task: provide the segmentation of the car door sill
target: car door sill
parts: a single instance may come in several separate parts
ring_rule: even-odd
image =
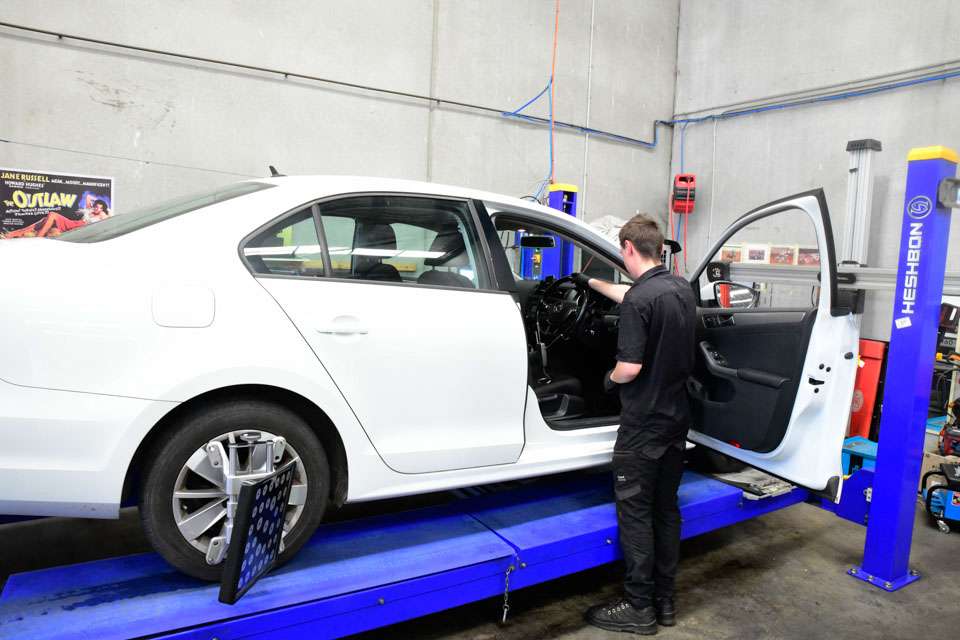
[[[601,416],[597,417],[562,419],[546,420],[546,422],[551,429],[559,431],[566,431],[602,427],[616,427],[619,423],[619,416]]]

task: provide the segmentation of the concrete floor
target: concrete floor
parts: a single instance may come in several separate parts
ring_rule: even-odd
[[[918,508],[911,564],[924,575],[920,581],[891,595],[843,574],[846,568],[859,562],[865,530],[817,508],[802,504],[683,542],[679,584],[679,626],[659,633],[664,638],[802,638],[806,640],[864,637],[878,638],[953,637],[956,627],[952,612],[955,582],[960,568],[960,534],[943,535],[936,531]],[[612,565],[511,594],[511,616],[506,626],[497,625],[502,601],[493,599],[357,636],[365,640],[384,638],[557,639],[620,638],[624,636],[590,628],[582,621],[582,612],[590,605],[618,597],[620,566]],[[135,509],[127,509],[119,521],[42,520],[0,525],[0,581],[15,572],[146,550]]]

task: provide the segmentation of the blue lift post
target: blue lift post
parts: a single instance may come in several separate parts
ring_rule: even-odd
[[[938,196],[939,185],[945,179],[955,177],[958,157],[953,150],[938,146],[913,149],[909,153],[898,268],[885,388],[897,392],[887,394],[884,399],[875,472],[872,476],[872,492],[862,566],[850,569],[849,574],[888,591],[894,591],[918,579],[919,575],[908,567],[921,465],[934,356],[949,238],[951,209],[941,206]],[[855,488],[844,484],[844,496]],[[860,471],[867,478],[872,474]]]
[[[574,244],[553,234],[556,240],[556,246],[552,248],[538,249],[523,249],[521,255],[521,276],[525,279],[533,279],[542,280],[549,276],[559,278],[563,275],[568,275],[573,271],[574,253]],[[578,189],[575,185],[554,183],[549,185],[548,206],[573,217],[577,216],[577,201]],[[518,241],[521,234],[517,233]]]

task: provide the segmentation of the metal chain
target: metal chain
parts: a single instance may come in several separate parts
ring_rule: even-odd
[[[501,624],[505,624],[507,619],[508,613],[510,608],[508,600],[509,596],[510,580],[509,575],[515,570],[515,566],[511,564],[508,568],[505,575],[505,585],[503,603],[503,612]]]

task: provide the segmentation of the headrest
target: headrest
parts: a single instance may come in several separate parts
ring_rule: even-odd
[[[362,222],[357,224],[354,246],[355,249],[372,249],[395,250],[397,246],[395,232],[389,225],[380,223],[364,223]]]
[[[428,258],[424,260],[424,265],[434,267],[438,266],[449,267],[465,266],[468,264],[464,240],[458,228],[442,230],[435,238],[431,244],[430,251],[444,254],[435,258]]]

